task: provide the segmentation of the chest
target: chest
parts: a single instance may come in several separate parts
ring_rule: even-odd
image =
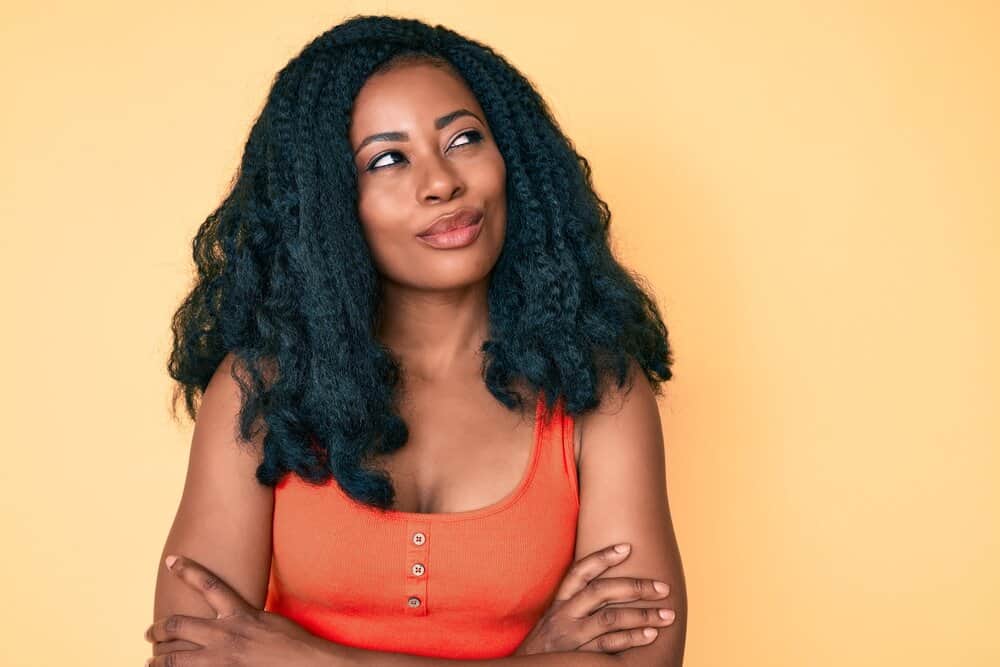
[[[508,410],[483,388],[482,393],[467,389],[459,395],[438,392],[431,398],[413,398],[399,409],[410,430],[406,446],[393,454],[376,458],[374,463],[391,475],[396,494],[393,510],[418,513],[451,513],[477,510],[500,502],[516,489],[528,470],[534,445],[535,427],[534,411],[530,410],[523,414]],[[578,466],[580,446],[580,432],[574,429],[574,455]]]

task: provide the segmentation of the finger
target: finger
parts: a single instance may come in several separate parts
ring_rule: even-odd
[[[213,645],[225,635],[226,631],[221,625],[218,619],[209,619],[179,614],[174,614],[159,619],[149,626],[144,635],[146,641],[154,643],[176,640],[183,640],[195,643],[201,646]]]
[[[161,653],[150,658],[144,663],[148,667],[215,667],[220,664],[220,656],[218,652],[202,649],[180,650]]]
[[[154,656],[164,653],[168,653],[174,651],[197,650],[204,650],[205,647],[182,640],[174,640],[176,641],[158,642],[152,643],[152,651]]]
[[[555,600],[568,600],[586,587],[590,581],[598,577],[610,568],[623,562],[630,553],[630,547],[623,552],[616,551],[615,547],[621,545],[612,545],[587,555],[573,563],[561,582],[556,592]]]
[[[182,556],[168,556],[166,560],[168,569],[193,588],[202,594],[207,602],[217,614],[217,618],[230,616],[240,612],[251,612],[255,609],[217,575],[192,559]]]
[[[658,634],[655,628],[640,628],[608,633],[600,636],[580,646],[576,650],[610,653],[617,653],[636,646],[646,645],[653,642]],[[645,634],[645,630],[652,630],[649,635]]]
[[[668,596],[670,592],[669,586],[652,579],[625,577],[609,577],[592,580],[585,588],[564,604],[563,611],[575,618],[582,618],[593,613],[609,604],[629,602],[640,600],[659,600]],[[656,588],[657,583],[666,585],[666,591],[661,591]]]
[[[615,631],[651,628],[662,628],[670,625],[674,622],[675,614],[671,609],[662,609],[665,614],[661,614],[661,609],[655,607],[646,608],[638,607],[606,607],[579,621],[577,627],[580,631],[580,642],[583,643]]]

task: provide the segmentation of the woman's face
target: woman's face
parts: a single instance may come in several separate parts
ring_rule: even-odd
[[[458,75],[427,64],[407,64],[370,77],[358,93],[351,114],[349,137],[358,174],[358,213],[375,265],[386,281],[421,289],[448,289],[472,284],[485,278],[496,263],[506,235],[506,167],[475,96]],[[442,216],[468,206],[483,213],[475,240],[460,247],[434,247],[417,236]]]

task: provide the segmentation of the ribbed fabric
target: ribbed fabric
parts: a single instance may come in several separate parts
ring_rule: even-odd
[[[544,399],[538,395],[533,448],[527,469],[515,490],[491,506],[458,513],[419,513],[390,511],[385,515],[348,497],[334,478],[321,488],[310,484],[290,472],[275,486],[272,563],[265,609],[288,617],[312,633],[338,643],[360,648],[446,658],[483,659],[510,656],[553,601],[558,586],[574,559],[579,500],[573,440],[573,419],[564,413],[562,397],[556,403],[548,421],[544,421]]]

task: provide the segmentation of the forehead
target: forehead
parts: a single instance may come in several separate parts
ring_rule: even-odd
[[[401,130],[405,131],[434,130],[433,119],[461,107],[467,108],[483,117],[482,111],[473,93],[458,74],[443,68],[421,63],[402,65],[388,71],[373,75],[364,84],[356,97],[351,111],[350,136],[353,145],[372,132]]]

